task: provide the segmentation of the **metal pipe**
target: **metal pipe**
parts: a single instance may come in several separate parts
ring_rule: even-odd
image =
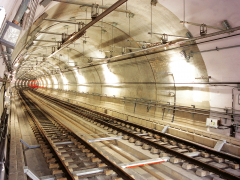
[[[159,33],[149,32],[147,33],[150,34],[163,35],[161,36],[165,35],[170,36],[178,38],[189,39],[188,37],[180,36],[172,35]]]
[[[175,91],[174,96],[174,102],[173,113],[172,122],[174,122],[175,113],[176,105],[176,90],[175,79],[173,73],[169,74],[172,75],[174,83],[174,87]]]
[[[184,21],[180,21],[180,23],[184,23],[197,26],[202,26],[202,24],[195,23],[191,22]],[[214,29],[222,30],[226,30],[227,29],[213,26],[205,25],[206,27]]]
[[[39,31],[39,33],[54,34],[55,35],[62,35],[62,33],[49,32],[45,31]]]
[[[23,0],[19,8],[17,13],[14,18],[13,22],[16,24],[19,24],[27,8],[29,1],[30,0]]]
[[[110,46],[110,47],[119,48],[123,49],[121,48],[132,49],[143,49],[141,48],[129,47],[122,47],[111,45]]]
[[[57,45],[47,46],[35,45],[31,45],[34,47],[40,47],[44,48],[53,47]]]
[[[0,52],[2,55],[4,61],[6,65],[9,72],[11,71],[11,67],[10,67],[8,62],[7,61],[5,56],[3,52],[4,52],[3,49],[2,45],[0,43]]]
[[[79,24],[77,22],[69,21],[62,20],[54,19],[44,18],[44,20],[57,22],[64,23],[75,24]]]
[[[168,83],[160,82],[129,82],[113,83],[105,83],[95,82],[91,82],[93,83],[78,84],[81,85],[92,85],[96,84],[105,85],[119,85],[134,84],[172,84],[183,85],[196,84],[196,85],[201,84],[214,85],[223,84],[227,85],[225,84],[240,84],[240,82],[197,82],[193,83],[195,82],[191,83],[177,83],[171,82],[173,83],[169,82]]]
[[[7,45],[6,47],[7,55],[10,66],[12,64],[11,61],[11,50]]]
[[[52,0],[54,1],[64,3],[73,4],[83,6],[91,7],[94,5],[90,4],[79,2],[68,0],[67,1],[63,0]],[[131,11],[119,9],[114,9],[114,11],[128,13],[133,13]],[[99,5],[99,8],[102,9],[107,9],[111,7]]]
[[[63,20],[53,19],[45,18],[44,20],[56,22],[63,23],[75,24],[79,24],[79,22],[67,21]],[[105,26],[95,25],[91,26],[94,27],[99,27],[103,28]],[[47,31],[46,33],[48,33]],[[62,34],[61,33],[61,35],[62,35]]]
[[[191,52],[189,55],[201,53],[207,52],[216,51],[227,49],[236,48],[236,47],[240,47],[240,45],[234,45],[236,46],[231,46],[220,48],[217,47],[214,49],[207,50],[195,52]]]
[[[45,40],[36,39],[32,41],[36,41],[45,42],[50,42],[57,43],[58,41]]]

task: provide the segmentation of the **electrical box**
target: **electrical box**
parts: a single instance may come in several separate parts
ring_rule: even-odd
[[[218,128],[220,124],[220,119],[207,118],[206,121],[206,126],[216,128]]]

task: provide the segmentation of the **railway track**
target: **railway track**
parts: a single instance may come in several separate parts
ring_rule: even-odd
[[[158,131],[151,129],[123,120],[95,111],[87,109],[83,107],[73,104],[36,92],[34,93],[60,106],[69,110],[91,122],[96,125],[116,135],[120,136],[124,139],[138,146],[142,146],[143,149],[150,150],[152,153],[159,154],[160,157],[170,157],[170,162],[175,163],[181,164],[183,168],[190,171],[194,171],[198,176],[204,176],[219,177],[227,179],[240,179],[239,175],[239,167],[240,159],[230,155],[207,148],[198,144],[194,143],[166,134],[164,134]]]
[[[21,91],[19,94],[25,106],[27,111],[32,119],[30,124],[40,145],[50,169],[52,169],[52,173],[58,180],[71,179],[75,179],[92,178],[97,177],[101,179],[112,180],[122,180],[120,179],[128,180],[135,179],[128,174],[122,169],[114,163],[112,162],[100,152],[92,146],[85,140],[78,136],[50,114],[42,110],[32,101],[25,96]],[[81,175],[77,175],[84,170],[92,169],[94,168],[100,168],[104,171],[96,173]]]

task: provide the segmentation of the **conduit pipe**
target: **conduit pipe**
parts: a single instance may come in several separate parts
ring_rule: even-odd
[[[7,55],[9,63],[10,65],[11,63],[11,50],[7,45],[6,47]]]
[[[240,47],[240,45],[234,45],[236,46],[231,46],[219,48],[217,46],[215,49],[203,50],[205,51],[192,52],[188,55],[191,55],[201,53],[207,52],[216,51],[227,49],[235,48]]]
[[[93,83],[78,84],[81,85],[92,85],[96,84],[103,85],[119,85],[134,84],[169,84],[182,85],[197,84],[195,85],[202,84],[210,85],[225,84],[240,84],[240,82],[198,82],[182,83],[178,83],[170,82],[166,83],[162,82],[164,83],[160,82],[128,82],[112,83],[105,83],[95,82],[91,82]]]
[[[17,14],[16,14],[14,19],[13,22],[18,25],[20,22],[24,14],[27,9],[27,8],[29,1],[30,0],[23,0],[18,10]]]

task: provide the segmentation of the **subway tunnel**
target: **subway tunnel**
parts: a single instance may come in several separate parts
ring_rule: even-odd
[[[219,0],[206,1],[186,0],[171,1],[161,0],[99,0],[93,1],[81,0],[23,0],[9,1],[3,0],[0,4],[0,24],[1,28],[0,41],[0,76],[1,96],[0,100],[1,128],[1,179],[10,179],[106,179],[240,179],[239,163],[240,147],[240,132],[239,127],[240,115],[239,48],[240,22],[239,13],[240,3],[236,0],[229,1]]]

